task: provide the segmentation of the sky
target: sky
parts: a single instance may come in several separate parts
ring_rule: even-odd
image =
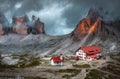
[[[104,17],[104,20],[111,20],[109,21],[116,19],[120,19],[120,0],[0,0],[0,12],[3,12],[6,17],[9,21],[10,22],[12,22],[12,16],[15,15],[23,15],[27,14],[28,18],[31,19],[31,16],[34,15],[37,17],[39,17],[41,21],[45,24],[45,30],[47,34],[52,35],[54,36],[67,34],[73,31],[80,20],[84,18],[87,14],[90,8],[92,7],[96,7],[100,10],[100,14]]]

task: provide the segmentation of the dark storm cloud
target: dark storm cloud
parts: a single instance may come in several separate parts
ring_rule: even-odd
[[[48,34],[55,35],[60,35],[70,33],[75,27],[78,22],[87,15],[87,13],[91,7],[98,7],[100,9],[100,13],[104,18],[104,20],[112,20],[118,18],[120,18],[120,9],[119,11],[120,4],[120,0],[0,0],[0,11],[4,12],[8,19],[9,19],[14,15],[16,14],[17,15],[27,14],[29,17],[30,18],[33,14],[40,18],[45,24],[45,29]]]
[[[6,12],[10,10],[12,13],[12,14],[16,13],[14,14],[23,14],[28,12],[32,10],[33,10],[37,11],[42,9],[43,6],[42,3],[44,1],[40,0],[34,0],[36,1],[32,0],[4,0],[2,1],[1,1],[0,5],[1,5],[0,9],[4,12]],[[20,6],[20,7],[19,8],[19,6]]]
[[[87,14],[87,13],[91,7],[95,7],[99,9],[100,11],[101,16],[103,16],[103,19],[106,20],[113,20],[119,18],[120,18],[120,9],[119,11],[120,4],[120,0],[71,0],[70,4],[71,3],[74,5],[70,8],[69,8],[64,12],[63,16],[67,18],[68,19],[67,22],[69,25],[69,26],[74,27],[74,24],[77,24],[80,20],[80,19],[84,18]]]

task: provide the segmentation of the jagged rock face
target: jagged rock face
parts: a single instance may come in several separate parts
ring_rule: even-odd
[[[31,33],[34,34],[38,34],[45,33],[44,28],[44,23],[42,23],[39,19],[39,17],[36,21],[35,16],[32,17],[32,21],[30,21],[29,20],[27,16],[26,15],[24,16],[13,16],[12,21],[12,26],[13,27],[9,27],[7,26],[11,26],[11,25],[9,25],[8,21],[2,13],[0,13],[0,35],[11,33],[23,34],[27,34]],[[30,24],[28,23],[30,22]]]
[[[26,23],[27,23],[27,19],[26,16],[22,16],[18,17],[14,17],[13,20],[13,25],[14,23],[13,28],[13,32],[17,33],[18,34],[28,34],[27,30],[28,32],[28,27]]]
[[[76,28],[73,32],[72,36],[76,39],[78,39],[86,36],[87,35],[91,37],[94,36],[103,36],[101,37],[105,36],[114,35],[114,32],[110,31],[108,26],[102,21],[100,16],[96,10],[92,9],[90,9],[87,16],[85,17],[87,18],[82,19],[78,24]]]
[[[26,15],[24,16],[13,16],[12,20],[13,24],[21,24],[25,23],[29,21],[27,16]]]
[[[90,18],[88,19],[92,22],[90,23],[94,23],[97,19],[98,18],[100,18],[101,17],[97,9],[95,8],[90,8],[90,9],[87,16],[85,17]]]
[[[0,12],[0,35],[3,35],[5,33],[5,29],[3,29],[9,25],[7,24],[9,24],[7,19],[6,18],[3,13]]]
[[[18,28],[14,28],[14,30],[13,31],[18,34],[28,34],[27,29],[28,31],[28,27],[26,26],[24,27]]]
[[[4,14],[0,12],[0,24],[4,25],[2,26],[7,26],[8,22],[8,21],[4,15]]]
[[[38,34],[43,33],[44,33],[44,23],[40,22],[39,18],[35,23],[34,27],[37,29],[38,30],[36,30]]]
[[[33,24],[28,24],[28,18],[25,16],[21,16],[23,17],[13,17],[13,24],[14,24],[13,28],[13,32],[17,33],[18,34],[29,34],[27,33],[37,34],[44,33],[44,23],[42,23],[39,19],[35,20],[31,20],[33,21],[31,23]]]
[[[77,26],[77,27],[74,32],[75,37],[83,37],[87,35],[88,34],[90,34],[94,31],[98,32],[98,29],[95,28],[100,28],[101,25],[100,24],[101,21],[98,19],[97,20],[94,24],[91,24],[90,20],[88,18],[84,18],[84,19],[80,21],[80,22]]]
[[[36,18],[33,14],[32,18],[32,22],[28,25],[31,26],[31,32],[30,33],[34,34],[38,34],[45,33],[44,28],[44,23],[41,22],[39,18],[37,20]]]
[[[2,25],[0,23],[0,35],[3,35],[4,33]]]

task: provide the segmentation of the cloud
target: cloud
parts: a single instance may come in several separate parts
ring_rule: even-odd
[[[35,16],[40,17],[41,21],[43,21],[44,22],[46,27],[45,28],[46,32],[51,35],[60,35],[67,34],[71,32],[71,28],[69,28],[67,27],[66,18],[62,16],[63,13],[66,9],[71,7],[73,5],[69,4],[64,6],[62,6],[59,4],[51,4],[53,5],[45,6],[42,10],[38,11],[31,11],[26,14],[31,17],[33,15],[37,15]]]
[[[16,3],[14,7],[16,8],[14,9],[18,9],[22,7],[22,4],[20,3],[17,3],[17,5]]]

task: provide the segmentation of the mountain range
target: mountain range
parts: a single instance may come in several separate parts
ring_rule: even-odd
[[[12,27],[7,27],[7,26],[9,23],[8,22],[2,14],[0,17],[0,54],[4,53],[12,54],[10,53],[17,54],[37,54],[41,56],[49,55],[54,54],[75,54],[75,51],[82,46],[91,45],[99,45],[102,50],[102,54],[104,55],[108,53],[112,53],[116,54],[120,53],[120,31],[119,33],[120,20],[113,21],[107,22],[102,19],[102,17],[97,9],[91,8],[89,11],[87,16],[81,20],[80,21],[76,26],[76,28],[69,34],[61,36],[51,36],[46,34],[44,30],[44,23],[40,22],[39,17],[37,20],[33,20],[36,18],[34,16],[32,17],[33,21],[29,23],[26,22],[28,22],[26,17],[24,16],[14,17],[13,20]]]

